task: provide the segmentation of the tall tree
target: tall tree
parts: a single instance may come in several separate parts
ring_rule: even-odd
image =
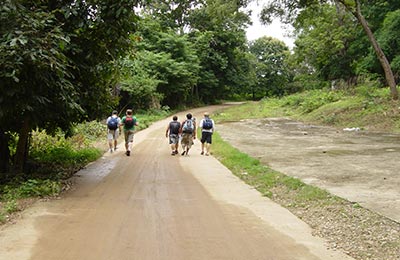
[[[350,82],[355,74],[352,64],[356,57],[354,53],[350,53],[350,47],[356,36],[358,31],[354,25],[353,18],[339,6],[326,4],[319,7],[318,10],[311,10],[307,9],[302,11],[301,19],[298,19],[294,27],[297,37],[293,51],[296,59],[299,64],[303,63],[307,64],[315,69],[318,76],[321,80],[328,81],[341,80]]]
[[[345,0],[334,0],[338,3],[342,4],[346,9],[350,13],[355,17],[364,30],[370,42],[374,49],[384,71],[385,78],[390,89],[392,98],[396,100],[398,99],[398,93],[393,73],[386,57],[375,37],[367,21],[362,13],[362,3],[368,5],[368,1],[352,0],[349,1]],[[284,22],[290,23],[295,22],[302,10],[308,8],[319,8],[319,5],[324,4],[329,1],[323,0],[297,0],[293,1],[283,0],[271,2],[267,7],[262,10],[262,20],[265,22],[271,22],[273,16],[278,16],[282,18]]]
[[[131,10],[139,2],[135,0],[124,0],[117,3],[111,0],[31,1],[22,1],[4,0],[0,8],[0,52],[2,62],[0,66],[0,90],[2,94],[0,101],[0,124],[2,125],[0,133],[0,151],[6,151],[7,137],[13,130],[19,133],[17,151],[14,160],[15,171],[21,172],[27,155],[27,144],[30,131],[38,127],[50,130],[59,127],[68,128],[72,122],[77,122],[83,119],[99,116],[106,105],[112,102],[110,92],[112,63],[129,48],[129,32],[134,30],[135,13]],[[0,159],[3,170],[7,171],[10,155],[1,153]]]
[[[140,40],[135,45],[138,55],[131,57],[137,61],[144,70],[156,80],[156,92],[162,95],[161,104],[176,108],[175,107],[186,104],[190,102],[190,92],[193,86],[197,84],[199,68],[199,61],[194,46],[188,39],[186,34],[180,35],[172,29],[164,27],[162,22],[157,17],[151,16],[147,16],[139,22],[139,30],[136,35]],[[137,75],[135,70],[133,74]]]
[[[211,1],[206,1],[202,8],[194,10],[189,19],[191,30],[189,34],[196,47],[202,69],[201,77],[196,87],[193,92],[198,94],[200,99],[206,102],[210,102],[230,96],[235,90],[239,78],[246,78],[237,73],[248,73],[243,70],[243,63],[239,60],[247,56],[240,54],[246,51],[246,44],[245,29],[249,22],[249,15],[239,10],[245,3],[234,1],[223,0]],[[235,77],[230,76],[235,75]]]
[[[285,88],[289,80],[289,72],[286,65],[286,60],[289,55],[289,50],[285,43],[277,39],[264,36],[254,41],[250,42],[249,49],[252,54],[257,58],[256,74],[258,90],[262,92],[262,96],[281,96],[286,93]]]

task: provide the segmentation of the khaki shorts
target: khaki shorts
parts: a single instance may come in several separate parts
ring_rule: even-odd
[[[118,129],[114,130],[110,130],[109,128],[107,135],[107,139],[110,140],[117,140],[119,136],[119,131]]]
[[[134,136],[134,131],[130,130],[128,130],[124,131],[124,133],[125,143],[128,144],[128,143],[133,142]]]
[[[193,134],[187,133],[183,133],[182,136],[181,145],[184,147],[188,147],[190,149],[193,144]]]

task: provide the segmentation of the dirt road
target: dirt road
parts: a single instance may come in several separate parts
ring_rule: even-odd
[[[261,162],[268,165],[275,170],[300,179],[307,183],[326,189],[331,193],[353,202],[357,202],[364,207],[396,221],[400,223],[400,135],[384,133],[370,133],[363,131],[344,131],[340,129],[305,124],[282,118],[271,118],[260,120],[244,120],[240,122],[229,123],[219,126],[219,131],[223,138],[242,151],[254,157],[259,158]]]
[[[267,199],[235,177],[213,157],[200,156],[200,142],[196,142],[188,157],[180,156],[171,156],[165,135],[165,128],[169,119],[155,124],[148,129],[139,133],[135,137],[134,151],[131,157],[126,157],[121,146],[119,150],[111,155],[107,154],[102,158],[77,174],[74,189],[58,200],[38,203],[24,212],[22,218],[15,224],[2,227],[0,231],[0,260],[86,259],[105,260],[138,259],[142,260],[173,259],[272,259],[277,260],[352,259],[342,253],[326,249],[323,241],[312,236],[310,228],[283,208]],[[195,115],[200,119],[202,110],[195,110]]]

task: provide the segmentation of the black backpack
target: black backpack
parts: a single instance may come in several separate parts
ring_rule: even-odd
[[[112,130],[116,130],[118,127],[118,118],[116,117],[111,117],[111,118],[108,122],[107,124],[108,128],[108,129]]]
[[[134,118],[129,116],[128,118],[128,115],[125,119],[125,120],[124,124],[126,128],[130,128],[134,126],[135,122]]]

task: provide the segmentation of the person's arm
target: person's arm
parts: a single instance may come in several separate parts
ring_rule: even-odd
[[[108,122],[109,124],[110,117],[108,117],[106,121],[107,131],[107,133],[109,133]]]
[[[119,117],[117,117],[118,125],[118,129],[120,133],[121,131],[121,118]]]
[[[165,136],[168,137],[169,130],[170,128],[170,124],[168,124],[166,130]]]
[[[196,139],[197,133],[197,128],[196,124],[197,126],[196,121],[193,121],[194,126],[194,130],[193,139]]]
[[[184,120],[180,125],[179,132],[180,136],[183,132],[183,126],[185,122]]]
[[[121,119],[119,127],[121,128],[119,129],[123,129],[123,127],[125,122],[124,119],[125,121],[125,116]]]

